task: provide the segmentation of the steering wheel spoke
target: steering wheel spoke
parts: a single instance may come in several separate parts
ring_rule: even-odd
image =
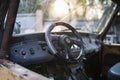
[[[84,43],[80,43],[83,42],[79,39],[71,39],[72,43],[72,44],[76,44],[80,46]]]
[[[69,58],[69,54],[70,52],[68,48],[66,48],[65,51],[66,52],[65,57],[68,61]]]

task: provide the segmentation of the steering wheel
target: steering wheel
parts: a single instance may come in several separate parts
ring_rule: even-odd
[[[78,32],[70,25],[66,23],[62,22],[57,22],[51,25],[51,26],[46,29],[45,34],[45,38],[48,46],[52,54],[58,56],[58,57],[63,59],[69,62],[78,61],[83,53],[84,52],[83,47],[83,43],[81,38]],[[54,42],[53,44],[53,40],[56,39],[52,37],[51,32],[55,27],[60,27],[58,26],[63,26],[67,28],[72,31],[72,32],[75,36],[77,39],[78,40],[71,39],[70,37],[66,36],[61,36],[58,38],[57,39],[62,45],[64,49],[64,51],[62,51],[62,52],[63,55],[64,54],[64,56],[62,55],[61,57],[61,53],[60,54],[61,51],[58,51],[57,47],[56,49]],[[79,48],[79,51],[77,53],[73,51],[75,50],[73,49],[78,50]]]

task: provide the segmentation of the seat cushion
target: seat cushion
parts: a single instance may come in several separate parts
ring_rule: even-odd
[[[110,69],[108,72],[108,80],[120,80],[120,62],[116,64],[112,67]]]

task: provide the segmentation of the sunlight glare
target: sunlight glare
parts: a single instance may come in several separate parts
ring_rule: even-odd
[[[56,16],[58,18],[64,17],[65,15],[69,14],[69,7],[65,1],[63,0],[56,0],[54,4],[53,11],[53,12],[55,15],[53,16]]]

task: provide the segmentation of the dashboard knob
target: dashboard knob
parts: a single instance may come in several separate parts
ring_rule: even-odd
[[[29,50],[31,55],[35,54],[34,50],[32,49],[34,48],[30,48]]]
[[[26,51],[24,49],[21,53],[22,55],[26,55]]]

